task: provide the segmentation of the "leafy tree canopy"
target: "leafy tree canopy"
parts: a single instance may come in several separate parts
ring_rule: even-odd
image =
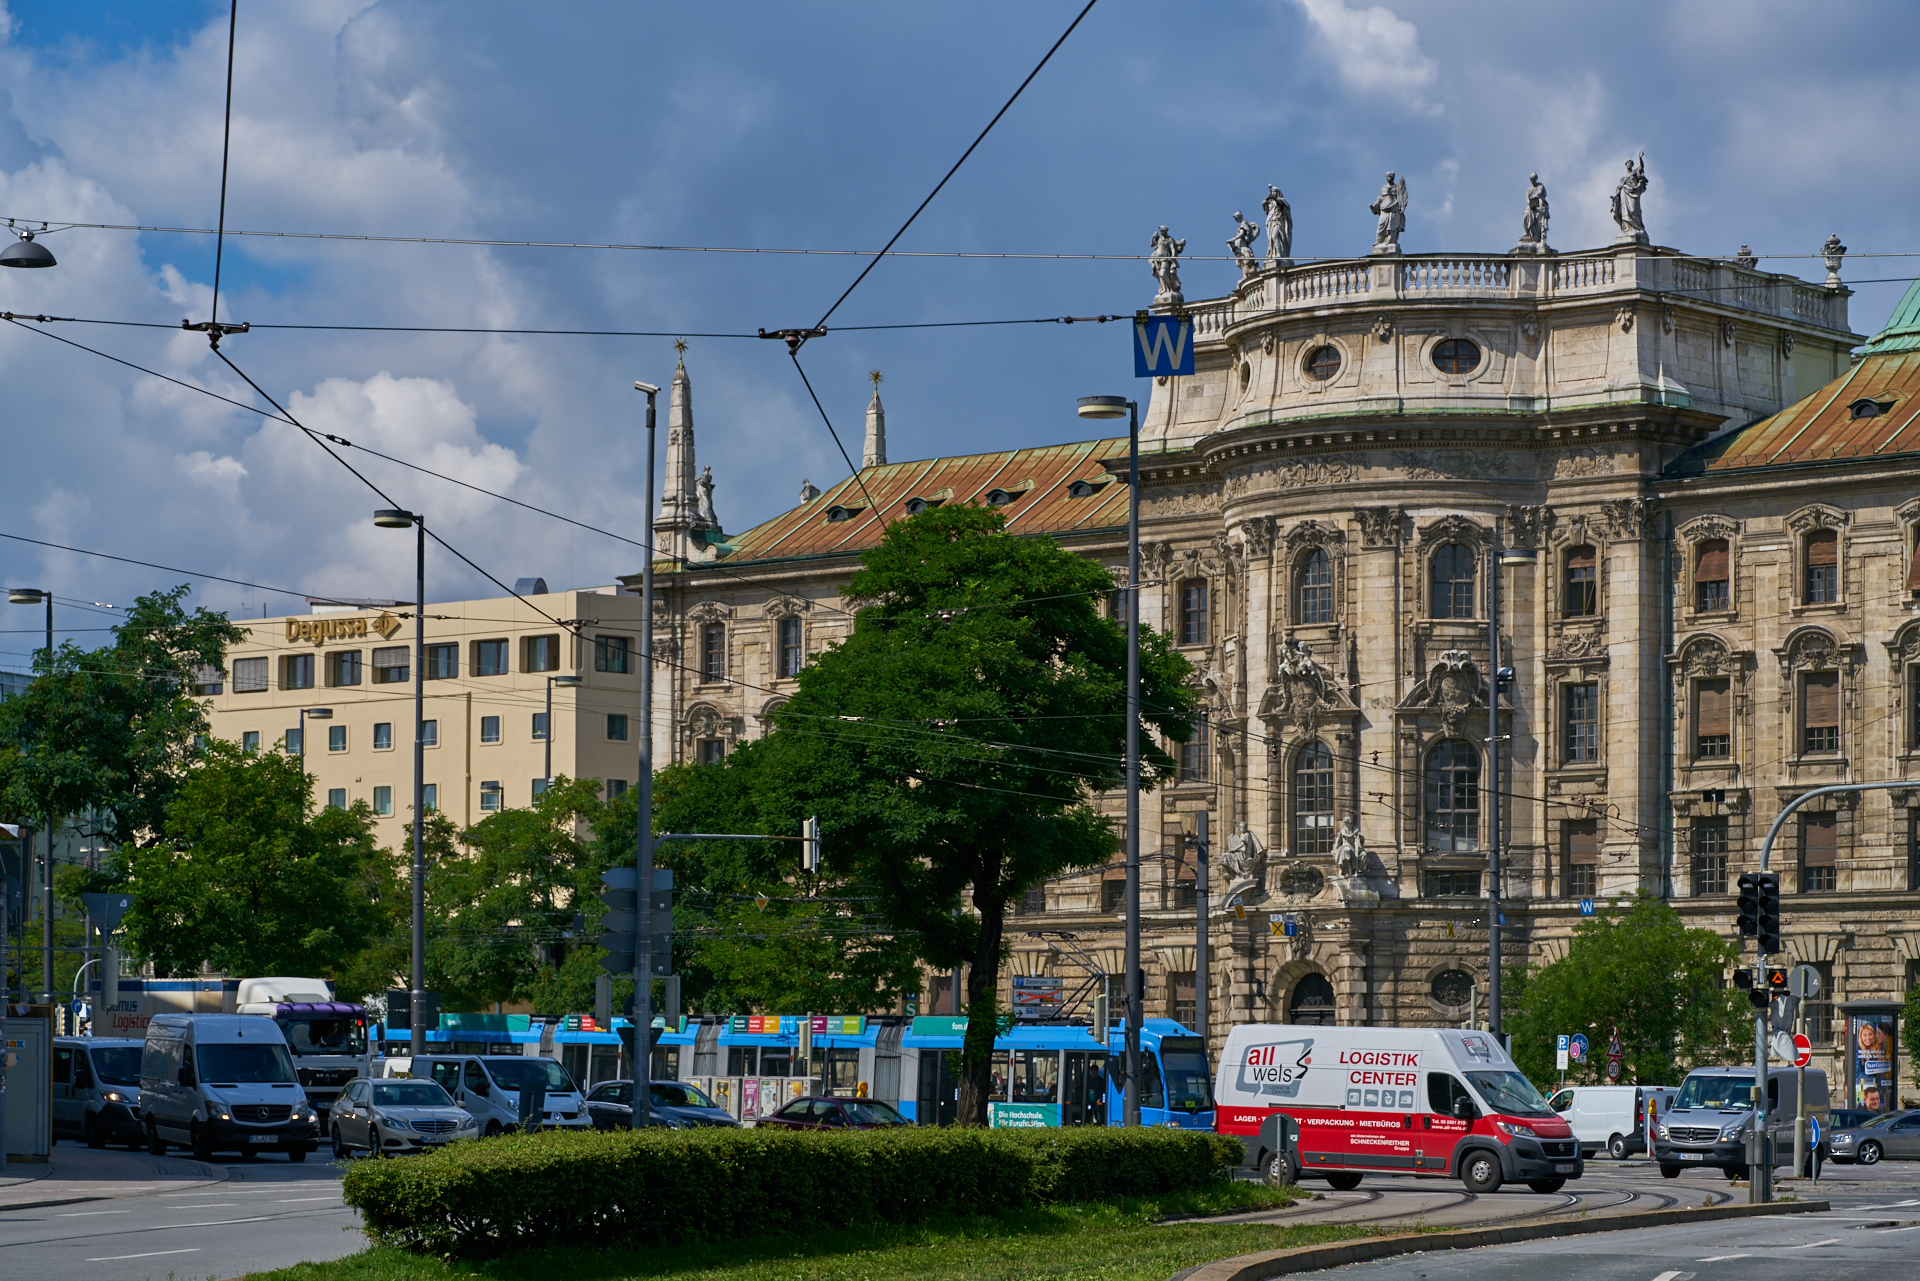
[[[1573,1083],[1602,1084],[1607,1040],[1617,1028],[1625,1054],[1623,1083],[1676,1084],[1689,1066],[1737,1059],[1742,1043],[1751,1057],[1751,1012],[1743,993],[1723,985],[1727,970],[1738,961],[1738,945],[1707,929],[1686,927],[1673,906],[1644,892],[1629,902],[1612,901],[1601,915],[1577,925],[1566,957],[1509,981],[1505,1022],[1517,1065],[1536,1082],[1557,1081],[1556,1036],[1584,1032],[1593,1048],[1590,1062],[1568,1073]]]

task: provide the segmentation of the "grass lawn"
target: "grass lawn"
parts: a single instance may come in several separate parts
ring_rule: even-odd
[[[960,1219],[912,1227],[877,1227],[799,1237],[746,1237],[721,1244],[624,1251],[566,1250],[532,1252],[480,1265],[423,1258],[392,1249],[375,1249],[345,1259],[252,1275],[258,1281],[426,1281],[482,1276],[510,1281],[617,1281],[622,1278],[677,1281],[1021,1281],[1034,1277],[1092,1281],[1160,1281],[1197,1263],[1240,1253],[1341,1240],[1378,1231],[1372,1227],[1160,1224],[1169,1215],[1214,1214],[1288,1203],[1302,1195],[1297,1189],[1271,1189],[1239,1182],[1215,1190],[1110,1205],[1053,1207],[991,1218]]]

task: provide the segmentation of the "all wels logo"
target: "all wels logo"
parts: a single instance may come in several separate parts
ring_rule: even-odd
[[[383,639],[390,640],[401,630],[402,625],[399,619],[392,614],[384,611],[373,623],[373,627]]]
[[[1250,1046],[1238,1071],[1238,1088],[1250,1094],[1292,1098],[1298,1097],[1300,1085],[1306,1074],[1313,1039],[1304,1039]]]

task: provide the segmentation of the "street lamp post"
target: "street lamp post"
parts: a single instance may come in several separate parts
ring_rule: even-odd
[[[553,690],[556,684],[566,688],[577,688],[584,683],[582,678],[576,675],[547,676],[545,722],[545,753],[542,784],[543,790],[551,787],[552,778],[552,745],[554,736],[553,717]]]
[[[652,713],[653,641],[654,487],[657,385],[636,381],[633,387],[646,396],[646,475],[643,513],[642,616],[640,650],[640,708],[642,731],[639,738],[636,800],[637,925],[634,958],[634,1057],[633,1126],[638,1129],[650,1121],[652,991],[651,986],[653,961],[652,882],[653,877],[652,800],[653,717]]]
[[[45,851],[42,864],[43,880],[43,985],[50,1003],[54,1000],[53,985],[53,836],[59,815],[45,815]],[[31,588],[9,589],[9,604],[45,604],[45,674],[51,676],[53,668],[53,595],[49,590]],[[46,253],[43,248],[33,244],[30,239],[19,243]],[[12,265],[53,265],[50,253],[46,263],[7,264]],[[23,862],[31,853],[30,841],[23,852]],[[26,897],[23,893],[23,918],[26,913]],[[26,888],[30,893],[30,880]]]
[[[1126,1086],[1122,1121],[1129,1126],[1140,1126],[1142,1080],[1140,1048],[1144,994],[1141,990],[1140,947],[1139,752],[1140,679],[1139,674],[1139,590],[1140,568],[1138,428],[1137,403],[1121,396],[1093,396],[1078,399],[1077,414],[1088,419],[1129,418],[1129,450],[1128,577],[1126,593],[1127,663],[1125,777],[1126,829],[1125,960],[1125,1062]],[[1105,1043],[1105,1029],[1100,1029],[1099,1039]]]
[[[422,1013],[425,1001],[424,920],[425,859],[424,854],[424,718],[425,542],[424,516],[400,509],[380,509],[374,513],[374,524],[381,528],[414,528],[416,532],[416,635],[413,660],[415,715],[413,759],[413,792],[410,998],[409,1002],[410,1056],[417,1056],[427,1053]]]
[[[1488,626],[1489,646],[1487,750],[1490,787],[1488,827],[1489,888],[1488,893],[1489,947],[1488,1006],[1489,1031],[1497,1040],[1502,1034],[1501,986],[1502,982],[1502,918],[1501,809],[1499,703],[1501,675],[1499,624],[1499,568],[1535,565],[1538,555],[1533,549],[1499,547],[1497,532],[1488,565]]]

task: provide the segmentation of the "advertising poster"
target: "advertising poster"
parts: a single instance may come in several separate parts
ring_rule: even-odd
[[[760,1078],[750,1077],[741,1080],[742,1100],[740,1116],[743,1120],[760,1116],[759,1104]]]
[[[774,1078],[762,1078],[759,1083],[759,1116],[767,1116],[772,1114],[783,1104],[782,1091],[782,1080]]]
[[[1895,1015],[1851,1015],[1849,1022],[1850,1077],[1855,1092],[1850,1106],[1877,1113],[1891,1111],[1895,1106],[1894,1055]]]

